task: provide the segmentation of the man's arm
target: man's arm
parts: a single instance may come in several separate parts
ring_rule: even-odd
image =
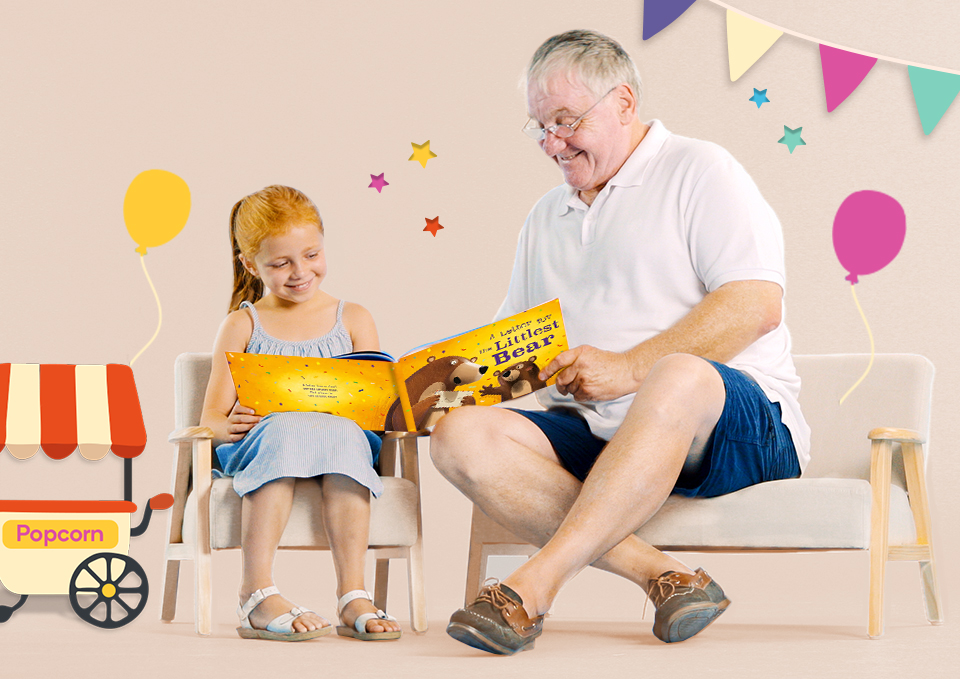
[[[588,345],[581,345],[560,354],[539,374],[543,380],[560,371],[555,385],[561,394],[572,393],[577,401],[607,401],[637,391],[656,361],[670,353],[686,353],[721,362],[728,361],[781,323],[782,288],[777,283],[757,280],[730,282],[709,293],[686,315],[669,329],[625,352],[604,351]]]

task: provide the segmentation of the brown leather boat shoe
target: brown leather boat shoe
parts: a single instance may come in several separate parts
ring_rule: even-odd
[[[499,655],[511,655],[517,652],[533,648],[536,638],[541,634],[543,617],[530,618],[523,607],[521,597],[506,585],[497,582],[482,588],[476,600],[466,608],[460,609],[453,614],[446,632],[455,639],[475,648]]]
[[[706,572],[699,568],[693,575],[669,571],[648,582],[648,596],[656,608],[653,632],[656,637],[667,643],[683,641],[699,633],[723,613],[730,603],[723,591]]]

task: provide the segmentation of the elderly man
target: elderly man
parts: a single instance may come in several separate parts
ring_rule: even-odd
[[[499,655],[531,648],[559,588],[588,564],[621,575],[643,587],[656,607],[654,634],[665,642],[682,641],[700,632],[730,604],[723,591],[701,568],[694,571],[633,535],[671,494],[714,497],[763,481],[799,476],[808,458],[809,432],[798,407],[799,382],[791,359],[789,334],[783,322],[783,248],[779,222],[744,169],[717,145],[671,134],[659,120],[643,123],[638,117],[640,83],[635,65],[617,42],[593,32],[573,31],[548,39],[536,52],[526,72],[529,120],[524,130],[560,168],[566,183],[547,193],[533,208],[521,232],[509,289],[498,319],[559,296],[571,347],[543,370],[541,379],[557,373],[556,387],[539,392],[547,412],[463,407],[440,420],[431,440],[432,457],[439,471],[495,521],[542,549],[501,583],[483,588],[474,604],[453,614],[447,633],[464,643]]]

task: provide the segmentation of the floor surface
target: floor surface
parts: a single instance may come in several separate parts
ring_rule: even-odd
[[[217,615],[212,637],[196,637],[191,621],[160,624],[152,607],[127,627],[112,631],[97,629],[76,618],[65,597],[34,597],[9,621],[0,627],[0,675],[6,679],[59,677],[173,677],[177,679],[219,677],[289,676],[307,671],[313,676],[456,677],[649,677],[661,672],[674,676],[809,678],[854,677],[957,677],[960,664],[958,625],[931,626],[921,621],[891,625],[882,639],[868,640],[863,625],[799,624],[747,624],[735,616],[723,617],[697,637],[679,644],[665,645],[650,634],[650,610],[645,621],[617,623],[549,618],[535,649],[512,657],[495,657],[461,645],[444,634],[445,620],[433,620],[426,635],[414,635],[405,625],[405,636],[397,642],[366,643],[332,636],[297,644],[241,640],[226,616]]]

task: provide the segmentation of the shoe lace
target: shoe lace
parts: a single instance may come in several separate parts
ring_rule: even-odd
[[[501,582],[493,577],[484,582],[483,587],[478,595],[477,600],[489,603],[499,610],[503,610],[509,606],[516,609],[520,605],[504,593],[499,586]]]
[[[695,588],[692,586],[678,587],[679,583],[675,582],[670,578],[674,573],[660,575],[657,579],[651,581],[644,604],[642,615],[644,619],[647,603],[652,601],[657,609],[665,602],[674,596],[692,592]]]
[[[523,610],[522,605],[504,593],[500,587],[500,581],[495,578],[489,578],[483,583],[483,587],[477,597],[476,602],[485,602],[490,604],[498,610],[503,611],[508,608],[515,610],[519,609]],[[548,612],[540,616],[536,619],[531,619],[531,624],[525,626],[521,625],[517,626],[524,631],[536,628],[537,620],[550,616]],[[524,617],[529,618],[524,610]]]

